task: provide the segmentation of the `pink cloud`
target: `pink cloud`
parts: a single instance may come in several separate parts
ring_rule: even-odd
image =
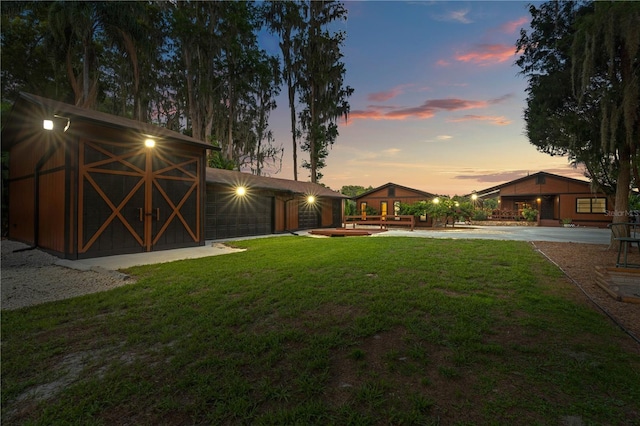
[[[507,44],[478,44],[475,49],[467,53],[455,55],[455,59],[462,62],[467,62],[480,65],[488,65],[507,61],[513,58],[515,54],[514,46]]]
[[[511,34],[516,32],[524,25],[529,23],[529,18],[525,17],[522,17],[514,21],[510,21],[500,26],[500,30],[506,33]]]
[[[505,116],[474,115],[465,115],[461,117],[448,120],[450,122],[478,121],[488,121],[493,123],[493,124],[502,126],[510,124],[512,120],[508,120]]]
[[[366,110],[354,110],[350,112],[349,117],[354,119],[393,120],[402,120],[414,118],[421,119],[432,118],[438,111],[456,111],[483,108],[503,102],[513,96],[511,93],[497,98],[488,100],[471,100],[454,98],[436,99],[431,99],[418,106],[400,108],[394,107],[380,106],[370,105]]]
[[[450,65],[451,63],[449,61],[442,59],[441,59],[436,62],[437,67],[438,66],[440,66],[445,67]]]
[[[409,83],[410,84],[403,84],[386,91],[377,92],[369,94],[366,98],[370,101],[377,102],[383,102],[396,97],[404,93],[407,88],[415,86]],[[424,88],[419,90],[425,90]]]
[[[369,94],[367,97],[368,100],[378,102],[383,102],[388,100],[394,98],[402,93],[402,90],[399,88],[394,88],[388,91],[378,92]]]

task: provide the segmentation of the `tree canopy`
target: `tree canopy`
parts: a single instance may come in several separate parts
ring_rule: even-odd
[[[640,98],[638,90],[640,83],[640,4],[624,2],[571,2],[549,1],[538,6],[530,5],[531,30],[522,30],[516,45],[521,55],[517,62],[528,82],[525,114],[527,137],[540,151],[555,155],[567,155],[574,164],[583,164],[595,187],[608,194],[615,195],[615,210],[628,211],[628,193],[634,176],[637,185],[640,180],[640,153],[638,145],[640,134]]]
[[[2,66],[2,101],[11,103],[19,91],[26,91],[73,104],[164,126],[221,147],[221,153],[210,160],[210,164],[263,174],[279,171],[283,152],[269,128],[269,115],[276,107],[276,98],[284,81],[288,88],[290,105],[301,102],[301,113],[292,112],[294,156],[299,145],[308,152],[313,171],[311,179],[315,180],[326,156],[325,148],[336,141],[335,117],[348,113],[346,98],[351,89],[343,87],[344,66],[339,60],[344,33],[333,34],[326,27],[336,19],[346,19],[346,11],[339,1],[240,2],[179,1],[138,2],[5,1],[0,4],[2,16],[1,54]],[[260,39],[270,27],[279,38],[283,57],[268,53],[261,45]]]

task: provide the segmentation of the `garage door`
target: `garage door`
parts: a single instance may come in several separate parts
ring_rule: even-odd
[[[207,185],[206,200],[205,238],[209,240],[258,235],[268,235],[273,233],[273,222],[274,198],[270,196],[255,194],[246,197],[240,198],[227,188],[217,186]]]

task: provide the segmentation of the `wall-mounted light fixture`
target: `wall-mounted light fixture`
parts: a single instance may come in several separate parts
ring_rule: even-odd
[[[236,195],[243,197],[246,193],[246,188],[242,186],[238,186],[235,191]]]
[[[307,203],[310,204],[314,204],[316,200],[315,198],[316,197],[312,195],[308,195],[307,198]]]
[[[69,129],[70,125],[70,118],[54,114],[52,120],[52,118],[48,118],[43,120],[43,129],[51,131],[56,129],[60,127],[55,123],[54,119],[63,120],[67,121],[66,122],[63,128],[63,132],[65,132]]]
[[[146,138],[144,142],[145,146],[149,148],[153,148],[155,145],[155,140],[154,140],[150,138]]]

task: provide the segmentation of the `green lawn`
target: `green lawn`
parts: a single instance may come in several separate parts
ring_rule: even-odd
[[[524,242],[359,237],[318,239],[301,237],[276,237],[233,243],[247,252],[129,269],[139,282],[108,292],[2,313],[2,424],[215,424],[323,424],[341,425],[564,424],[640,424],[640,356],[633,350],[635,343],[587,303],[561,273]]]

